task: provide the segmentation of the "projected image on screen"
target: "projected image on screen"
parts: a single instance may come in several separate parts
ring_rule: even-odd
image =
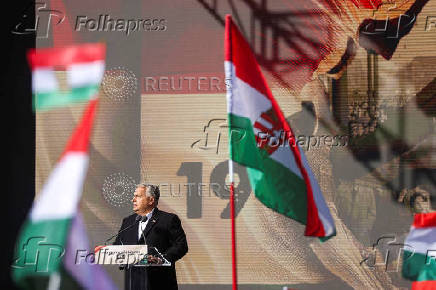
[[[381,1],[279,1],[211,1],[133,1],[127,5],[119,1],[101,4],[54,0],[47,3],[47,9],[62,11],[65,18],[60,24],[51,23],[48,37],[38,39],[36,47],[61,46],[85,42],[105,42],[107,47],[105,74],[99,92],[99,104],[91,141],[89,166],[80,206],[91,245],[100,245],[119,230],[123,219],[132,213],[132,198],[137,185],[143,182],[160,185],[159,209],[177,214],[180,218],[188,240],[189,252],[175,264],[180,289],[231,289],[232,281],[231,223],[230,218],[229,134],[226,93],[229,83],[224,74],[224,32],[225,14],[233,14],[233,20],[250,46],[264,76],[311,167],[336,226],[336,236],[322,244],[318,238],[304,236],[305,226],[267,207],[255,195],[245,166],[234,163],[236,243],[238,284],[240,289],[281,289],[285,287],[307,289],[372,289],[410,286],[402,277],[400,251],[392,245],[403,245],[411,224],[413,213],[433,211],[435,186],[435,110],[434,105],[436,56],[433,49],[436,45],[431,15],[436,13],[434,1],[403,1],[398,10]],[[36,114],[36,193],[40,190],[57,161],[85,106],[75,105]],[[123,287],[123,271],[105,264],[105,269],[119,287]],[[388,29],[381,34],[380,22],[387,14],[391,15]],[[269,131],[274,127],[266,116],[256,121]],[[399,20],[400,15],[417,15],[413,21]],[[121,28],[112,30],[110,20],[119,21]],[[56,74],[62,84],[68,77]],[[387,251],[396,256],[385,260]],[[370,3],[380,2],[375,9]]]

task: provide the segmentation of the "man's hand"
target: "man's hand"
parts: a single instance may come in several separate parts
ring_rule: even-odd
[[[151,255],[148,255],[147,258],[148,263],[151,264],[163,264],[163,262],[161,258]]]

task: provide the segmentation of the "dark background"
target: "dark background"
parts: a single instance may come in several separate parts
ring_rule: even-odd
[[[1,212],[5,214],[3,221],[4,229],[2,229],[4,245],[1,262],[2,288],[7,289],[16,289],[11,280],[10,267],[13,257],[15,241],[18,231],[30,208],[34,197],[35,163],[35,117],[32,111],[31,72],[26,59],[26,50],[35,47],[36,34],[32,33],[23,35],[12,34],[12,30],[25,17],[26,23],[34,23],[34,1],[12,1],[8,3],[9,8],[4,10],[7,22],[3,27],[3,66],[2,90],[4,126],[3,141],[7,145],[3,152],[6,157],[6,187],[2,194],[6,196],[7,202],[2,205],[7,208]]]

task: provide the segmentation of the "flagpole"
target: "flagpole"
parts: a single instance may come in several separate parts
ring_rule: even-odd
[[[236,239],[235,220],[234,197],[234,172],[233,167],[232,154],[230,154],[228,166],[229,170],[230,192],[230,207],[231,229],[231,238],[232,260],[232,289],[237,290],[237,284],[236,249]],[[232,25],[232,20],[231,15],[226,15],[225,32],[225,50],[226,58],[232,60],[232,41],[231,37]],[[227,98],[228,112],[232,112],[232,87],[231,80],[233,75],[233,71],[231,71],[229,76],[225,77],[229,77],[227,85]],[[231,140],[231,129],[230,118],[229,121],[229,149],[231,148],[230,144]]]
[[[233,169],[233,162],[230,158],[229,162],[230,192],[230,206],[231,228],[231,232],[232,254],[232,288],[233,290],[237,290],[237,279],[236,258],[236,241],[235,220],[234,198],[234,190]]]

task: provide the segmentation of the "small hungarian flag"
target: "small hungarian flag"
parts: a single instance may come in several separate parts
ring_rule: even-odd
[[[249,179],[256,197],[266,206],[301,223],[306,225],[305,235],[326,238],[333,236],[336,232],[333,220],[314,175],[303,152],[295,141],[295,137],[291,129],[272,94],[248,44],[232,21],[231,17],[227,14],[226,19],[225,46],[225,71],[226,75],[230,157],[233,161],[246,166]]]
[[[436,289],[436,212],[429,213],[423,213],[415,214],[414,221],[409,234],[406,239],[405,242],[406,247],[404,252],[402,273],[404,278],[414,281],[412,284],[412,289]]]
[[[96,97],[104,72],[105,46],[99,42],[94,44],[87,44],[58,48],[36,49],[31,50],[28,54],[28,58],[32,69],[33,102],[34,110],[46,110],[55,107],[64,106],[72,103],[86,101]]]
[[[15,255],[16,259],[12,266],[12,278],[20,287],[30,289],[36,284],[36,288],[49,288],[42,285],[60,285],[61,279],[67,272],[66,267],[62,262],[66,253],[70,251],[67,247],[72,223],[77,213],[83,185],[87,171],[89,158],[88,153],[89,140],[98,100],[96,99],[90,101],[83,115],[81,122],[76,128],[67,145],[60,159],[50,175],[38,198],[34,203],[29,214],[28,219],[23,225],[16,244]],[[64,281],[72,280],[71,278]]]

